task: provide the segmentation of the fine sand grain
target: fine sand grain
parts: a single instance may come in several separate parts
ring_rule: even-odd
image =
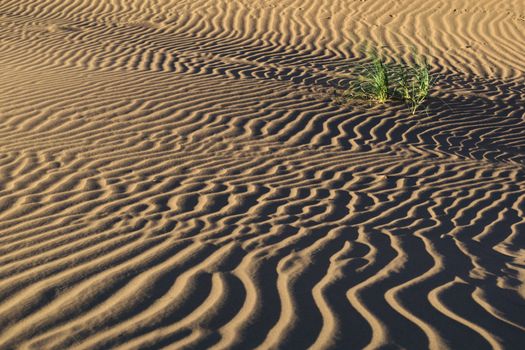
[[[379,348],[436,349],[521,349],[525,343],[525,1],[519,0],[0,0],[0,349],[375,349]],[[413,49],[426,57],[438,81],[427,103],[414,116],[400,103],[370,106],[362,103],[341,104],[333,99],[330,89],[345,86],[344,70],[363,61],[363,45],[379,46],[388,56],[407,60]]]

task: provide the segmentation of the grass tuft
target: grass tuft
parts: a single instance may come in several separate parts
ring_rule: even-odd
[[[357,67],[351,80],[350,85],[343,95],[348,99],[358,99],[372,101],[379,103],[384,103],[391,99],[404,101],[409,107],[412,114],[415,114],[419,108],[428,97],[435,80],[431,74],[426,60],[416,56],[415,64],[388,64],[385,58],[374,52],[371,53],[371,62]]]

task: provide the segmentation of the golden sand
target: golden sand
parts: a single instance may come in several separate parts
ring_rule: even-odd
[[[525,344],[525,250],[523,234],[525,230],[525,2],[521,0],[185,0],[1,0],[0,11],[0,349],[375,349],[383,347],[415,349],[517,349]],[[362,47],[368,43],[381,48],[389,56],[407,60],[413,49],[426,57],[438,80],[425,107],[413,116],[399,102],[373,106],[333,101],[329,90],[344,83],[344,71],[363,59]]]

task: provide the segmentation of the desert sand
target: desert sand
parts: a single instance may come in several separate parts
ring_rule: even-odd
[[[0,350],[11,349],[427,349],[523,349],[525,339],[525,1],[514,0],[0,0]],[[345,85],[346,70],[366,58],[361,48],[369,43],[405,60],[413,49],[425,56],[438,79],[424,108],[413,116],[402,103],[370,104],[337,102],[330,91]]]

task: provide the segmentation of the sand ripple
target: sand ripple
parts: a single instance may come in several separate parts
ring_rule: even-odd
[[[0,168],[0,349],[146,349],[153,348],[282,349],[432,348],[515,349],[525,342],[524,272],[525,190],[524,60],[525,7],[521,1],[425,1],[233,0],[173,1],[4,0],[0,5]],[[326,90],[345,84],[340,72],[362,55],[358,47],[366,41],[380,43],[408,55],[411,45],[430,56],[440,82],[427,111],[411,117],[403,106],[338,105]]]

